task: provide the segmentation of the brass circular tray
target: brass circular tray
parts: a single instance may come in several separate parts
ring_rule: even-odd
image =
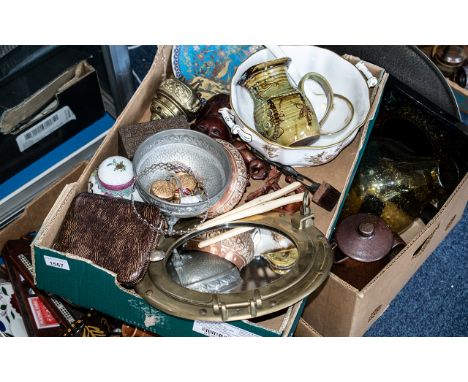
[[[311,217],[304,217],[298,214],[292,215],[276,213],[255,216],[203,230],[192,232],[178,239],[170,238],[165,239],[160,245],[160,249],[166,253],[161,261],[151,263],[143,280],[136,285],[135,289],[148,303],[164,312],[179,317],[192,320],[221,321],[229,321],[247,319],[266,315],[288,307],[304,298],[314,291],[326,280],[332,265],[332,252],[329,243],[320,231],[313,226]],[[212,229],[226,229],[245,226],[268,229],[285,236],[293,242],[299,252],[299,257],[296,263],[287,274],[265,286],[237,293],[203,293],[186,288],[173,281],[167,270],[167,263],[173,250],[179,247],[192,238]]]

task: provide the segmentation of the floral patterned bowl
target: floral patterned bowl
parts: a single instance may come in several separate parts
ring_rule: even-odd
[[[343,129],[339,128],[345,124],[346,115],[350,111],[348,106],[337,97],[330,115],[321,128],[321,133],[327,133],[309,146],[295,147],[287,147],[268,140],[258,133],[255,127],[253,110],[254,104],[248,90],[237,84],[243,73],[252,66],[276,58],[269,49],[261,50],[253,54],[239,66],[231,82],[231,110],[225,108],[220,110],[226,123],[234,134],[238,134],[241,139],[270,159],[285,165],[300,166],[313,166],[327,163],[337,156],[355,137],[359,129],[365,122],[370,109],[369,90],[366,80],[358,68],[335,53],[325,49],[312,46],[281,46],[282,51],[291,59],[291,66],[300,74],[315,72],[324,76],[330,84],[335,94],[339,94],[347,98],[352,104],[354,111],[350,123]],[[305,88],[306,95],[313,106],[320,121],[326,108],[326,98],[318,84],[310,81]],[[289,74],[297,84],[298,79],[294,77],[296,71],[290,70]]]

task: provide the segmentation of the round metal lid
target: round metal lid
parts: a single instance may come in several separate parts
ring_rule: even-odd
[[[340,250],[347,256],[356,260],[364,262],[371,262],[376,261],[384,257],[391,251],[394,241],[394,234],[381,218],[371,214],[362,213],[349,216],[345,219],[336,227],[335,240]]]
[[[438,46],[435,53],[437,57],[437,59],[444,63],[448,65],[453,65],[457,66],[462,65],[465,59],[465,52],[463,46]]]
[[[304,298],[320,286],[327,278],[332,265],[332,252],[329,243],[320,231],[312,225],[306,224],[305,219],[297,220],[294,216],[276,213],[258,215],[208,229],[221,229],[249,226],[272,230],[285,236],[293,242],[299,254],[297,261],[288,273],[266,285],[239,292],[225,293],[206,293],[186,288],[175,282],[168,273],[167,264],[175,248],[179,248],[192,238],[209,230],[193,232],[178,239],[170,239],[165,243],[161,243],[161,248],[167,253],[163,260],[151,263],[144,278],[135,288],[136,292],[142,296],[147,302],[158,309],[172,315],[190,320],[225,321],[240,320],[263,316],[275,312],[292,305]]]

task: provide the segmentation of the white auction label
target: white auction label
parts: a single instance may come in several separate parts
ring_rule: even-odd
[[[257,335],[245,330],[226,323],[209,322],[201,321],[194,321],[193,327],[193,331],[211,337],[259,337]]]
[[[55,112],[40,122],[19,135],[16,139],[19,150],[22,152],[41,140],[70,121],[76,119],[75,115],[72,111],[69,106],[64,106],[64,107]]]
[[[44,256],[44,258],[46,265],[57,268],[66,270],[70,270],[70,268],[68,262],[65,260],[60,259],[52,257],[46,256]]]

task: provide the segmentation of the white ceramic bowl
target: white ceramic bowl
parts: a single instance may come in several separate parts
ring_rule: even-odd
[[[255,129],[254,116],[254,102],[248,90],[238,85],[237,82],[245,71],[252,66],[276,58],[267,48],[259,51],[252,55],[239,66],[231,82],[231,110],[225,109],[220,110],[226,122],[234,134],[239,134],[240,138],[267,157],[284,165],[301,166],[311,166],[324,164],[337,156],[341,150],[353,140],[359,129],[365,122],[370,108],[369,91],[366,80],[359,70],[352,64],[333,52],[326,49],[310,46],[280,46],[286,56],[292,59],[288,73],[296,84],[301,79],[296,77],[294,69],[302,76],[309,72],[315,72],[324,76],[330,84],[334,92],[346,97],[352,104],[354,108],[354,115],[346,128],[335,134],[322,136],[310,146],[287,147],[268,140],[259,134]],[[349,108],[344,101],[336,97],[333,109],[322,127],[321,132],[328,133],[340,130],[349,114]],[[326,106],[326,98],[321,87],[313,81],[306,81],[305,92],[317,114],[318,119],[322,119]]]

